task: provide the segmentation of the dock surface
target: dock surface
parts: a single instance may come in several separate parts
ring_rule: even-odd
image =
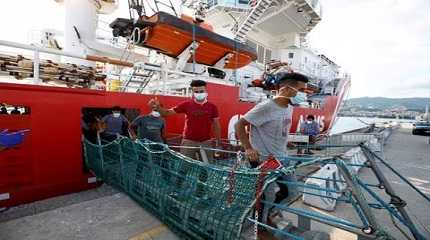
[[[43,240],[47,239],[54,240],[86,240],[90,239],[95,240],[155,240],[159,239],[168,240],[174,240],[178,239],[173,233],[156,218],[148,213],[135,202],[124,194],[118,192],[107,185],[103,185],[97,189],[67,195],[36,202],[13,208],[0,214],[0,240]]]
[[[394,131],[384,147],[384,157],[388,163],[410,181],[425,194],[430,197],[430,144],[428,144],[428,137],[418,136],[412,135],[410,129],[399,129]],[[406,209],[415,224],[426,238],[424,239],[430,239],[430,203],[410,188],[407,184],[403,182],[394,174],[381,164],[379,163],[380,168],[398,195],[407,202]],[[360,222],[358,217],[350,205],[338,202],[334,212],[328,212],[303,204],[302,201],[297,201],[292,205],[294,207],[313,210],[323,214],[340,217],[356,223]],[[381,227],[397,239],[407,239],[392,223],[391,218],[382,210],[374,210],[373,212]],[[352,240],[357,239],[357,235],[314,222],[312,222],[312,229],[324,231],[330,234],[331,239]],[[362,168],[359,173],[359,177],[366,182],[375,184],[378,182],[369,168]],[[297,219],[295,215],[288,214],[284,214],[287,218],[294,219],[293,223],[297,224]],[[373,188],[380,196],[386,196],[382,190],[376,190]],[[406,233],[410,232],[406,228],[402,228]],[[389,198],[385,197],[384,200],[389,203]],[[413,239],[410,234],[408,236]]]
[[[117,240],[130,239],[135,240],[158,239],[173,240],[178,238],[157,219],[148,213],[127,196],[103,184],[102,187],[84,192],[71,194],[24,205],[10,209],[0,213],[0,240],[32,240],[53,239],[76,240],[86,239],[101,240]],[[390,164],[426,194],[430,197],[430,147],[428,137],[410,135],[410,130],[401,129],[395,131],[388,141],[385,147],[385,157]],[[400,197],[408,203],[407,209],[412,219],[429,240],[430,238],[430,203],[414,192],[396,176],[392,174],[385,168],[381,167]],[[377,218],[385,229],[398,239],[406,239],[392,224],[390,218],[385,214],[377,212]],[[355,235],[323,226],[312,222],[312,229],[326,230],[331,235],[331,239],[356,239]],[[352,220],[356,219],[352,210],[340,204],[336,208],[335,214]],[[369,169],[362,169],[359,176],[370,183],[375,180],[371,175]],[[293,205],[308,208],[310,208],[298,201]],[[327,214],[334,213],[320,211]]]

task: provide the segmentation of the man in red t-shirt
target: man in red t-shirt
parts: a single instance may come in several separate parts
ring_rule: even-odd
[[[174,107],[169,109],[161,107],[160,102],[156,99],[152,99],[149,103],[155,106],[162,116],[168,116],[180,113],[182,113],[186,115],[185,125],[183,135],[182,145],[196,147],[194,146],[212,147],[211,140],[211,129],[213,128],[215,139],[216,137],[216,147],[218,147],[220,143],[221,133],[218,110],[215,105],[207,101],[207,95],[206,82],[202,80],[193,80],[190,85],[193,93],[192,99],[185,101]],[[182,148],[181,153],[191,158],[203,160],[199,149]],[[213,159],[213,152],[206,151],[207,157],[209,161]]]

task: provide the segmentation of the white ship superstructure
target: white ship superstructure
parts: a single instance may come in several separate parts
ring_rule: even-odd
[[[260,79],[267,68],[267,64],[275,62],[284,63],[283,69],[298,72],[306,75],[311,79],[311,83],[315,88],[319,88],[323,94],[335,94],[336,86],[339,81],[332,82],[339,78],[348,78],[348,76],[340,74],[340,67],[332,60],[326,56],[307,46],[306,40],[307,34],[322,20],[322,7],[319,0],[250,0],[207,0],[208,9],[205,20],[212,25],[215,32],[246,43],[257,51],[257,60],[251,64],[239,70],[233,75],[231,80],[246,85],[256,79]],[[264,93],[248,89],[242,92],[242,97],[247,99],[264,97]]]
[[[241,42],[256,50],[257,56],[256,61],[238,70],[228,70],[220,67],[226,61],[222,59],[213,67],[189,63],[192,51],[191,47],[186,49],[175,59],[146,48],[139,47],[120,37],[109,37],[104,30],[102,36],[96,30],[100,28],[100,19],[99,14],[112,14],[118,7],[119,1],[77,0],[55,0],[65,7],[65,24],[64,31],[48,29],[42,30],[40,38],[35,39],[31,42],[41,47],[59,50],[81,56],[96,54],[126,60],[141,61],[145,65],[136,70],[106,66],[105,70],[108,75],[108,82],[120,80],[116,85],[120,85],[121,91],[142,92],[162,92],[166,94],[187,94],[187,84],[193,78],[198,77],[212,82],[230,85],[241,85],[246,89],[253,80],[261,79],[268,63],[277,62],[285,64],[282,70],[291,70],[307,75],[311,80],[314,86],[333,94],[333,90],[324,90],[325,85],[339,76],[339,66],[327,57],[318,53],[306,46],[306,35],[322,20],[322,8],[319,0],[223,0],[185,1],[181,6],[182,13],[176,10],[172,2],[165,0],[158,0],[153,2],[161,6],[160,10],[179,16],[191,8],[194,12],[194,17],[198,18],[203,11],[201,18],[212,26],[214,32]],[[265,98],[267,94],[258,89],[247,89],[241,93],[242,99],[252,99],[254,95],[257,101]],[[63,57],[62,62],[73,63],[95,67],[94,62],[67,57]],[[35,59],[51,59],[58,63],[58,56],[42,54]],[[58,45],[56,38],[64,36],[64,42]],[[155,5],[149,9],[158,9]],[[206,10],[201,10],[202,6],[206,6]],[[150,4],[148,1],[141,4]]]
[[[302,71],[305,73],[317,72],[316,68],[321,70],[324,59],[319,59],[317,54],[313,51],[304,47],[306,35],[321,21],[322,15],[322,9],[319,1],[306,1],[302,0],[280,1],[261,0],[253,1],[236,0],[236,1],[211,0],[207,2],[209,7],[206,20],[212,24],[216,32],[242,41],[257,49],[258,57],[257,64],[264,64],[271,60],[277,60],[291,62],[293,57],[289,57],[293,51],[297,55],[303,55],[302,62],[296,58],[294,60],[295,65],[304,64],[308,68],[314,64],[315,68],[308,71]],[[306,64],[307,57],[310,64]],[[304,66],[299,70],[305,70]],[[316,58],[314,62],[311,58]]]

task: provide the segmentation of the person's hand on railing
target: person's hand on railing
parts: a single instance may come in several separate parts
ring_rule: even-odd
[[[215,149],[222,149],[221,140],[220,140],[214,139],[216,140],[211,140],[213,141],[213,145]],[[220,152],[215,150],[214,153],[214,158],[219,158],[221,157],[221,153]]]
[[[245,150],[245,155],[251,163],[252,162],[258,162],[259,158],[259,154],[260,155],[258,151],[254,149],[250,148]]]
[[[214,157],[215,159],[219,159],[221,156],[220,152],[216,151],[214,153]]]
[[[321,133],[315,136],[316,141],[319,141],[323,139],[328,137],[329,136],[328,133]]]

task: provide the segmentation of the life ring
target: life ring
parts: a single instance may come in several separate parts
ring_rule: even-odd
[[[228,126],[228,139],[230,144],[235,146],[239,145],[239,144],[238,140],[236,136],[235,125],[238,121],[243,115],[239,114],[233,115],[230,119]]]

